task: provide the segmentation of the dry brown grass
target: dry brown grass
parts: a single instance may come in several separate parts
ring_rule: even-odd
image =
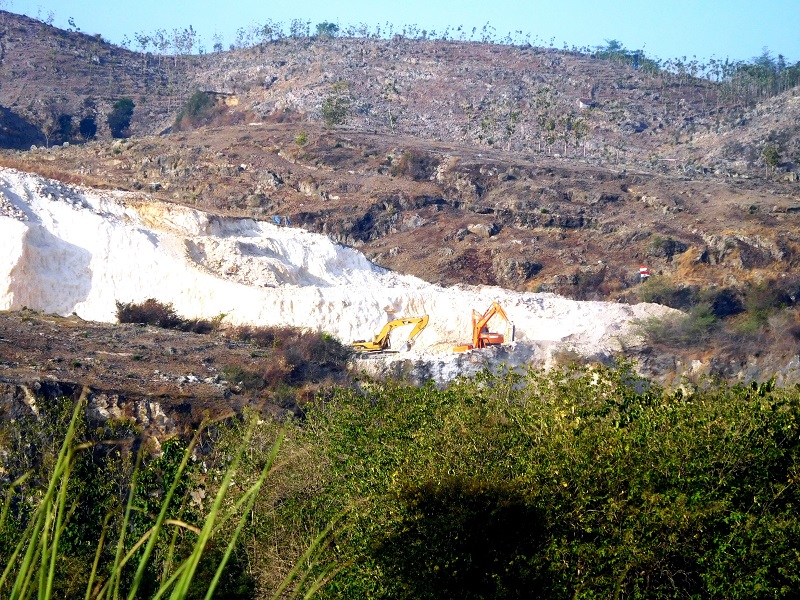
[[[46,178],[56,180],[68,185],[91,187],[98,189],[126,189],[117,183],[59,168],[41,161],[30,155],[24,157],[5,154],[0,153],[0,167],[3,167],[36,174]]]

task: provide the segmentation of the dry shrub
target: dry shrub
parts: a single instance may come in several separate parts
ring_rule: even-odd
[[[394,157],[391,164],[390,173],[393,176],[405,176],[417,181],[424,181],[429,179],[437,169],[439,161],[434,157],[418,150],[407,150],[398,156]]]
[[[182,320],[177,314],[171,304],[164,304],[155,299],[151,298],[141,303],[124,303],[116,302],[117,310],[117,317],[120,323],[141,323],[166,328],[176,328],[180,324]]]
[[[611,295],[612,291],[619,289],[621,284],[618,282],[612,282],[606,267],[599,268],[601,269],[578,270],[573,276],[574,285],[565,289],[561,287],[558,292],[569,296],[577,300],[602,300]]]
[[[263,376],[259,373],[243,368],[238,365],[229,365],[220,369],[220,373],[226,381],[238,387],[243,391],[250,392],[257,392],[263,389],[267,385]]]
[[[262,348],[277,348],[283,338],[288,338],[292,328],[286,327],[269,327],[265,326],[261,327],[246,325],[228,328],[225,332],[228,337],[241,341],[252,343]]]
[[[453,258],[450,262],[443,270],[455,277],[462,277],[467,272],[470,277],[471,283],[487,285],[497,285],[497,281],[493,266],[492,258],[488,252],[479,250],[471,247],[466,249],[460,254]]]
[[[226,330],[226,335],[234,339],[251,343],[261,348],[271,350],[274,358],[269,374],[264,378],[272,384],[281,381],[294,385],[310,381],[319,381],[329,376],[346,370],[348,360],[352,354],[352,350],[333,337],[323,332],[317,332],[306,329],[285,326],[271,327],[240,326]]]
[[[151,298],[141,303],[126,303],[116,302],[117,310],[117,318],[120,323],[129,323],[146,324],[167,329],[174,329],[186,332],[206,334],[215,331],[218,326],[218,322],[204,319],[185,319],[177,314],[171,303],[163,303],[155,299]]]
[[[292,366],[288,364],[284,357],[278,357],[274,360],[270,361],[263,373],[263,378],[268,388],[273,388],[285,382],[291,373],[292,369]]]

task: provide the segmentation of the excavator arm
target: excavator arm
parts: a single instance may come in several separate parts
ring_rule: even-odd
[[[429,319],[429,315],[425,315],[419,318],[418,322],[409,334],[408,341],[409,346],[413,343],[416,338],[422,331],[427,326]]]
[[[406,325],[415,324],[409,335],[408,344],[410,345],[414,340],[428,324],[429,318],[428,314],[421,317],[407,317],[393,320],[386,324],[378,334],[374,336],[372,341],[358,340],[351,343],[351,345],[356,351],[363,352],[377,352],[384,351],[389,348],[390,335],[391,331],[399,327]]]
[[[497,333],[492,333],[488,332],[487,327],[488,322],[496,315],[500,316],[504,321],[509,322],[507,315],[502,308],[497,302],[493,302],[492,304],[483,315],[478,315],[480,314],[473,310],[473,344],[475,348],[483,348],[488,345],[497,344],[502,344],[504,341],[504,335]]]
[[[490,345],[504,344],[505,340],[504,334],[500,333],[489,332],[487,326],[489,322],[496,314],[507,322],[512,329],[511,337],[513,342],[513,326],[502,308],[497,302],[493,302],[491,306],[482,314],[474,310],[472,313],[472,343],[454,347],[454,352],[463,352],[477,348],[484,348]]]

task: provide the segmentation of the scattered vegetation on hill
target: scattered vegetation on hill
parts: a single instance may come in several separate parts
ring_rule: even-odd
[[[800,280],[796,277],[787,277],[742,287],[705,288],[677,284],[668,277],[653,277],[637,288],[638,296],[643,301],[654,302],[684,311],[682,316],[649,320],[641,324],[641,331],[650,343],[659,348],[695,348],[712,347],[734,351],[738,356],[757,355],[765,351],[791,353],[800,337],[800,314],[796,308],[800,297]]]

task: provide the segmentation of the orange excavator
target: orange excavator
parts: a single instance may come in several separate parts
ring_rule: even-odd
[[[415,326],[410,332],[406,344],[410,347],[414,340],[428,324],[429,318],[428,314],[420,317],[405,317],[388,322],[379,333],[375,335],[372,341],[358,340],[351,343],[351,345],[357,352],[383,352],[388,351],[390,344],[389,335],[393,329],[406,325],[415,324]]]
[[[472,343],[453,347],[453,352],[464,352],[474,349],[480,349],[492,345],[499,345],[505,343],[505,336],[501,333],[489,332],[488,327],[488,322],[496,315],[500,317],[508,323],[510,333],[511,341],[513,341],[514,333],[513,325],[502,308],[497,302],[493,302],[491,306],[482,314],[474,310],[472,314],[473,329],[472,334]]]

